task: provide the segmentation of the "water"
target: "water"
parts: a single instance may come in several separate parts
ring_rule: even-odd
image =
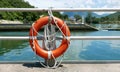
[[[116,29],[120,29],[120,24],[90,24],[93,26],[97,28],[102,30],[103,29],[110,29],[108,28]]]
[[[70,44],[70,46],[66,52],[64,56],[64,60],[120,60],[120,40],[72,40]],[[35,54],[32,50],[30,46],[29,47],[29,43],[28,40],[0,40],[0,61],[32,61],[37,60]],[[120,36],[120,31],[72,31],[71,34],[73,36]],[[13,36],[13,35],[17,36],[21,36],[25,35],[24,36],[28,35],[28,34],[27,30],[26,32],[0,32],[0,35],[3,36],[9,36],[9,35]],[[61,42],[57,41],[57,45]]]

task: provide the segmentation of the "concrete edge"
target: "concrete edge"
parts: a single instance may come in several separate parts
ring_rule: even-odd
[[[61,62],[64,64],[106,64],[107,62],[107,64],[111,63],[109,64],[114,63],[120,63],[120,60],[88,60],[90,61],[86,60],[81,61],[75,60],[71,61],[73,60],[69,60]],[[39,63],[39,61],[0,61],[0,64],[18,64],[31,63]],[[43,62],[43,61],[42,60],[42,62]]]

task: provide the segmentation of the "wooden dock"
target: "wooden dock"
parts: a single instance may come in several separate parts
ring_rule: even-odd
[[[31,26],[31,24],[0,24],[0,30],[5,30],[3,31],[7,30],[5,31],[12,30],[29,30]],[[87,24],[68,24],[68,26],[70,29],[71,30],[93,30],[97,31],[98,29]]]

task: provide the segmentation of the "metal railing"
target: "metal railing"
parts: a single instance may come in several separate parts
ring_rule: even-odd
[[[111,12],[116,11],[120,11],[120,8],[52,8],[51,7],[52,11],[86,11],[93,12],[91,11],[99,12],[103,11],[101,12],[105,11],[103,12],[108,12],[113,11]],[[72,40],[120,40],[120,36],[70,36],[69,38]],[[0,8],[0,11],[11,11],[9,12],[14,11],[28,11],[26,12],[31,11],[29,12],[38,11],[48,11],[50,8]],[[0,40],[6,40],[4,39],[11,40],[11,39],[14,40],[22,40],[27,39],[27,40],[31,38],[32,37],[26,36],[0,36]],[[37,39],[41,40],[45,37],[36,37]],[[62,36],[60,36],[55,38],[58,40],[59,39],[62,39]]]
[[[51,7],[52,11],[88,11],[92,12],[90,11],[100,12],[103,11],[101,12],[105,11],[104,12],[116,11],[120,11],[120,8],[52,8]],[[48,11],[50,8],[0,8],[0,11],[31,11],[29,12],[38,11]]]
[[[120,40],[120,36],[69,36],[71,37],[66,37],[69,38],[71,40]],[[0,36],[0,40],[25,40],[32,39],[32,37],[28,36]],[[45,38],[42,36],[38,36],[40,37],[34,37],[39,40],[43,40]],[[56,36],[56,40],[59,40],[64,38],[61,36],[57,37]]]

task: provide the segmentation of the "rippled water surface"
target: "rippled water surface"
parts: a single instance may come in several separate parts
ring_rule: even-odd
[[[120,40],[72,40],[69,47],[64,56],[64,60],[120,60]],[[0,40],[0,61],[27,61],[27,60],[31,61],[36,60],[36,58],[35,53],[34,53],[29,45],[29,44],[28,40]],[[71,31],[73,37],[73,35],[76,36],[120,36],[120,31]],[[13,36],[13,35],[17,36],[21,36],[25,35],[24,36],[28,35],[29,32],[0,32],[0,36]],[[61,41],[57,41],[57,46],[60,42]]]

